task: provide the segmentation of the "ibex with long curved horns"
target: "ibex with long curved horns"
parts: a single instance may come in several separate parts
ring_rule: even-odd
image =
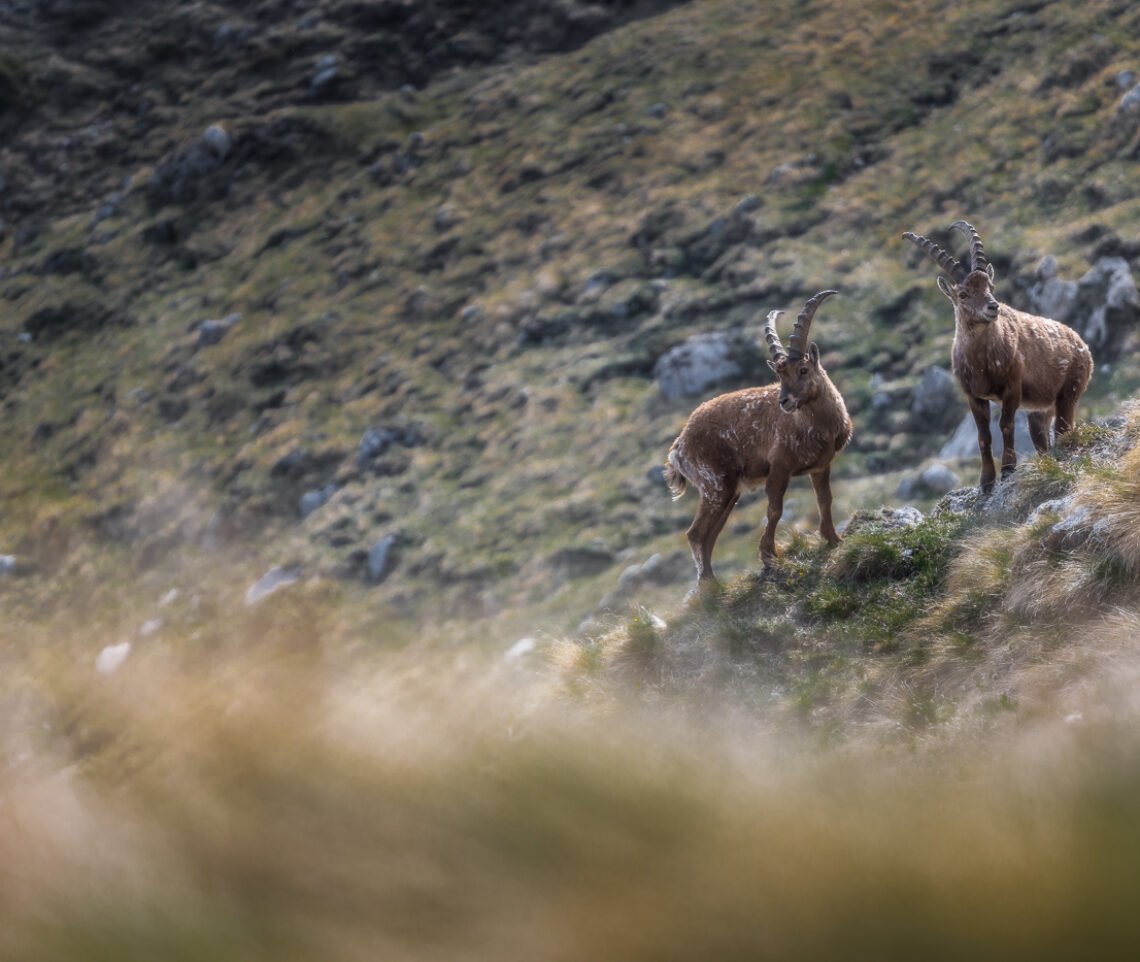
[[[765,335],[779,383],[721,395],[700,405],[692,414],[668,454],[664,477],[677,500],[691,482],[700,494],[700,505],[687,535],[697,570],[698,586],[715,580],[711,560],[713,547],[743,489],[764,483],[768,502],[767,524],[758,549],[766,567],[776,556],[775,529],[782,514],[785,491],[792,476],[810,475],[816,493],[822,537],[834,544],[840,540],[831,516],[830,464],[851,436],[852,425],[843,400],[821,364],[818,345],[807,340],[818,304],[836,291],[828,290],[809,298],[799,315],[785,351],[776,332],[776,319],[783,311],[770,311],[765,324]]]
[[[1008,477],[1015,470],[1014,415],[1019,407],[1027,408],[1030,435],[1039,454],[1048,451],[1051,421],[1056,417],[1055,431],[1058,437],[1073,429],[1077,402],[1089,383],[1094,363],[1087,345],[1075,331],[1060,322],[1025,313],[998,302],[994,296],[994,273],[977,230],[964,220],[950,225],[969,236],[970,258],[968,269],[930,239],[907,231],[901,234],[930,256],[942,270],[937,284],[954,306],[955,336],[952,348],[952,370],[966,395],[977,427],[982,464],[980,486],[988,492],[997,478],[992,452],[989,401],[1001,403],[1000,425],[1003,440],[1002,478]]]

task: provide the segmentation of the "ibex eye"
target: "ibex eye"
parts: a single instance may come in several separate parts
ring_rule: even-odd
[[[966,300],[968,296],[968,292],[964,291],[960,291],[958,295],[960,299]]]

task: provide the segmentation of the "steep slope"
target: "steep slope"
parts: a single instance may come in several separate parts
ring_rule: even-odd
[[[1136,261],[1138,115],[1125,106],[1128,71],[1140,63],[1136,9],[1106,0],[1075,9],[1010,2],[837,4],[716,0],[615,26],[661,6],[544,4],[529,20],[455,4],[323,3],[310,15],[285,4],[144,7],[129,15],[97,3],[6,5],[4,208],[0,391],[4,404],[0,545],[38,573],[19,588],[33,610],[57,593],[53,578],[152,593],[186,581],[228,607],[271,562],[330,578],[388,627],[508,613],[508,632],[535,623],[572,625],[616,579],[621,562],[680,547],[688,506],[671,504],[653,469],[695,398],[665,399],[651,380],[656,359],[694,333],[724,331],[745,345],[725,386],[768,380],[754,344],[760,315],[830,285],[844,294],[816,335],[856,420],[856,439],[837,465],[839,507],[882,505],[894,489],[873,478],[933,454],[957,418],[952,401],[937,425],[910,410],[912,386],[926,366],[946,363],[952,330],[931,271],[896,239],[907,228],[933,233],[962,215],[979,224],[999,272],[999,293],[1024,307],[1037,260],[1050,252],[1073,279],[1105,253]],[[1126,325],[1081,412],[1104,413],[1140,383]],[[17,43],[37,50],[47,26],[57,31],[48,57],[20,59]]]

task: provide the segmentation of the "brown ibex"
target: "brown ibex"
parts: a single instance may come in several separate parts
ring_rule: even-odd
[[[685,491],[687,482],[696,486],[701,502],[687,535],[697,570],[699,586],[715,581],[711,560],[713,547],[743,489],[764,483],[767,500],[767,524],[758,549],[766,568],[776,556],[775,529],[782,514],[785,491],[791,478],[809,474],[818,500],[821,536],[833,544],[840,540],[831,516],[830,464],[851,436],[852,425],[843,400],[821,364],[818,345],[807,341],[810,327],[818,305],[835,291],[828,290],[809,298],[799,315],[785,351],[776,332],[776,319],[782,311],[768,313],[764,331],[772,359],[768,362],[780,383],[721,395],[697,407],[669,451],[664,475],[676,501]]]
[[[989,401],[1001,403],[1000,427],[1003,441],[1002,478],[1008,477],[1015,469],[1014,416],[1019,406],[1027,409],[1030,436],[1038,453],[1049,451],[1050,426],[1055,414],[1057,437],[1073,429],[1076,404],[1089,383],[1094,363],[1087,345],[1074,330],[1056,321],[1031,315],[998,302],[994,296],[994,270],[986,256],[980,236],[973,226],[963,220],[950,225],[970,237],[969,269],[927,238],[907,231],[901,234],[930,256],[942,269],[937,285],[954,306],[955,336],[952,348],[952,370],[965,393],[977,427],[982,464],[980,484],[984,491],[991,491],[996,475],[992,451]]]

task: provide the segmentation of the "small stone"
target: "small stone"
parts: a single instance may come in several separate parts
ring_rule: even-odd
[[[245,606],[252,606],[274,592],[299,580],[303,569],[298,565],[283,566],[278,564],[272,568],[250,587],[245,598]]]
[[[372,582],[378,584],[386,580],[394,568],[394,561],[393,550],[397,540],[395,534],[389,534],[371,547],[368,554],[368,561],[369,575]]]
[[[117,670],[129,654],[131,649],[130,641],[103,648],[95,658],[95,668],[101,674],[110,674]]]
[[[217,124],[208,127],[203,135],[203,141],[208,149],[220,160],[224,160],[232,148],[232,138],[225,128]]]
[[[316,73],[311,82],[310,87],[313,92],[319,92],[331,86],[339,75],[339,67],[333,66]]]
[[[323,488],[307,492],[301,497],[299,506],[301,518],[306,518],[325,505],[332,497],[338,489],[335,484],[330,483]]]
[[[919,473],[918,480],[927,490],[937,495],[942,495],[958,488],[962,484],[959,476],[946,466],[938,462],[934,462],[926,467]]]
[[[733,213],[738,216],[745,215],[759,209],[762,205],[762,199],[757,195],[751,194],[746,196],[736,203],[733,209]]]
[[[531,637],[525,637],[515,642],[504,654],[505,660],[516,660],[529,653],[535,650],[537,643],[535,639]]]
[[[10,574],[16,571],[17,563],[15,556],[11,555],[0,555],[0,576]]]
[[[667,113],[667,109],[665,103],[658,102],[648,108],[647,113],[650,117],[657,119],[663,119]]]
[[[165,623],[163,619],[152,619],[143,623],[139,629],[139,636],[145,638],[157,633],[163,627]]]

